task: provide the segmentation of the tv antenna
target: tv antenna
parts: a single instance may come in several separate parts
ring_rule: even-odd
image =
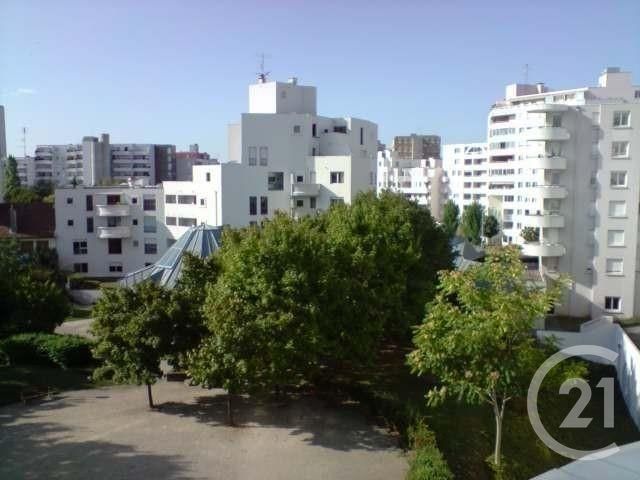
[[[265,83],[270,72],[266,71],[265,70],[265,58],[268,56],[264,53],[260,53],[262,54],[259,54],[260,61],[260,65],[259,66],[260,70],[258,73],[258,79],[260,83]]]

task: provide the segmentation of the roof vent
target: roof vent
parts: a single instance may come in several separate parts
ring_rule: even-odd
[[[607,67],[606,69],[605,67],[604,73],[620,73],[621,70],[620,67]]]

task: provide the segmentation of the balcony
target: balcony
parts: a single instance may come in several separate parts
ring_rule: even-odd
[[[113,204],[111,205],[96,205],[98,216],[130,216],[130,204]],[[118,238],[117,236],[113,238]]]
[[[566,251],[565,247],[561,244],[557,243],[526,243],[522,245],[522,254],[526,256],[539,257],[556,257],[563,256]]]
[[[528,215],[523,216],[523,225],[525,226],[545,228],[563,228],[565,224],[564,216],[560,214],[556,213],[545,213],[537,215],[538,214]]]
[[[131,236],[131,227],[127,226],[117,226],[115,227],[97,227],[97,234],[99,239],[110,239],[127,238]]]
[[[543,104],[536,104],[531,106],[527,108],[527,113],[561,113],[567,111],[569,107],[564,104],[550,104],[552,103],[547,104],[541,103]]]
[[[540,198],[547,199],[563,199],[567,197],[568,192],[566,188],[562,186],[558,185],[539,185],[534,187],[530,187],[533,194]]]
[[[291,197],[318,197],[320,190],[320,184],[302,183],[297,183],[292,185]]]
[[[539,169],[552,170],[566,170],[567,166],[567,160],[565,157],[557,156],[527,156],[527,166],[531,168]]]
[[[570,132],[564,127],[542,126],[540,127],[532,127],[523,133],[527,141],[564,141],[570,139]]]

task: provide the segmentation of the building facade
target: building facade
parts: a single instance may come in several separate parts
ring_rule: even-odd
[[[505,99],[495,104],[488,116],[488,159],[489,181],[487,205],[502,215],[503,242],[521,244],[523,255],[536,262],[543,278],[552,279],[560,272],[567,272],[572,280],[571,290],[559,311],[570,315],[598,317],[604,313],[628,318],[640,314],[640,288],[638,264],[638,209],[640,202],[640,164],[633,159],[640,158],[640,86],[633,86],[631,74],[616,68],[607,68],[599,78],[598,86],[553,91],[542,84],[530,85],[507,85]],[[525,240],[522,236],[524,227],[534,228],[538,238]]]
[[[183,152],[176,152],[176,177],[172,180],[185,181],[189,181],[193,180],[193,166],[202,165],[213,165],[219,163],[216,158],[211,158],[209,154],[205,152],[199,152],[199,144],[193,144],[189,146],[189,151]]]
[[[89,136],[84,137],[81,144],[57,145],[40,145],[36,147],[34,156],[23,159],[26,185],[33,185],[39,182],[51,182],[58,186],[83,185],[91,186],[106,183],[126,182],[132,179],[144,179],[151,184],[156,184],[166,180],[173,180],[177,179],[176,166],[175,145],[137,144],[111,144],[109,134],[102,134],[100,138]],[[27,172],[34,172],[32,178]]]
[[[120,186],[98,187],[79,186],[75,188],[58,188],[55,192],[55,222],[56,248],[58,253],[60,267],[64,270],[88,275],[94,277],[121,277],[127,272],[134,271],[155,262],[173,241],[164,224],[164,200],[161,186]]]
[[[350,203],[359,192],[374,190],[377,146],[377,124],[368,121],[349,117],[333,118],[318,116],[316,112],[316,87],[299,85],[294,77],[287,82],[268,82],[263,79],[249,87],[249,112],[242,114],[240,122],[229,126],[229,162],[216,165],[193,166],[193,180],[189,182],[164,182],[166,224],[173,235],[178,236],[194,224],[244,226],[258,223],[279,211],[298,217],[328,208],[334,202]]]
[[[456,203],[461,213],[466,206],[474,202],[478,202],[486,208],[487,204],[488,178],[488,168],[487,147],[486,143],[478,142],[465,144],[444,144],[442,150],[442,164],[448,181],[449,193],[449,198]]]
[[[412,133],[411,135],[403,136],[395,136],[392,149],[396,152],[401,159],[425,159],[432,158],[441,159],[441,140],[439,136],[435,135],[419,135]]]
[[[420,205],[428,208],[436,219],[441,219],[442,208],[447,199],[448,193],[448,179],[444,174],[441,160],[433,158],[425,159],[401,159],[397,152],[389,150],[378,151],[377,178],[377,193],[387,190],[403,194],[408,199],[414,201]]]

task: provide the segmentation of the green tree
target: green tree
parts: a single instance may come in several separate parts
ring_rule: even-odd
[[[17,241],[0,241],[0,313],[0,336],[13,333],[30,332],[51,332],[56,326],[61,324],[69,311],[69,302],[63,288],[61,277],[56,265],[52,265],[52,256],[44,252],[30,255],[21,252]]]
[[[17,170],[17,162],[15,156],[10,155],[7,160],[5,167],[4,184],[4,189],[5,199],[8,201],[12,201],[12,198],[16,190],[20,188],[20,182]]]
[[[524,227],[521,231],[520,235],[525,241],[526,242],[537,242],[539,239],[539,232],[538,228],[532,227]]]
[[[459,214],[459,208],[457,204],[451,200],[448,200],[443,207],[442,224],[444,230],[450,238],[454,236],[457,232],[459,225],[460,221]]]
[[[462,233],[467,240],[475,245],[480,245],[481,241],[481,236],[482,222],[484,211],[484,207],[477,202],[473,202],[472,204],[465,207],[462,216]]]
[[[131,289],[122,287],[104,288],[101,297],[93,309],[95,320],[92,326],[92,331],[96,338],[96,344],[93,351],[96,358],[104,360],[104,365],[94,372],[96,379],[111,373],[116,382],[146,385],[149,407],[154,408],[152,386],[161,374],[160,360],[173,352],[174,327],[176,319],[180,317],[179,307],[173,300],[170,292],[150,282],[142,282]]]
[[[496,236],[500,232],[500,228],[499,223],[497,219],[494,215],[489,214],[484,217],[483,230],[483,234],[485,238],[490,239]]]
[[[464,271],[442,272],[440,285],[436,297],[428,306],[425,320],[416,330],[414,338],[415,349],[407,358],[414,374],[434,374],[439,380],[441,386],[430,389],[426,397],[431,404],[438,403],[448,397],[456,397],[470,403],[488,403],[492,409],[496,424],[495,437],[494,462],[498,467],[501,462],[502,427],[505,413],[505,406],[511,399],[525,395],[533,374],[548,355],[549,349],[540,347],[532,333],[534,320],[543,315],[556,303],[566,282],[562,280],[545,289],[534,287],[524,279],[524,267],[519,257],[519,250],[516,246],[490,248],[485,262]],[[582,376],[585,370],[579,365],[572,365],[565,375]]]
[[[6,198],[9,202],[17,204],[26,203],[31,203],[36,202],[40,200],[36,192],[30,188],[20,186],[12,190],[11,194],[6,196]]]

